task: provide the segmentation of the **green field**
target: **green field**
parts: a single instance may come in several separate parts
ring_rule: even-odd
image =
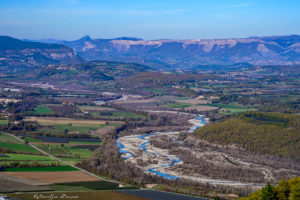
[[[92,151],[88,149],[84,148],[75,148],[71,146],[73,145],[63,145],[65,146],[57,145],[51,145],[39,144],[38,147],[47,152],[53,155],[61,158],[66,161],[72,161],[77,162],[83,159],[86,159],[92,156]]]
[[[159,94],[167,94],[167,93],[166,89],[162,88],[145,88],[145,91],[150,92],[156,93]]]
[[[4,133],[0,133],[0,142],[16,143],[23,144],[23,142],[10,135]]]
[[[231,112],[229,113],[220,111],[220,113],[225,114],[236,114],[244,112],[253,111],[257,111],[257,109],[253,108],[226,108]]]
[[[185,103],[170,103],[163,105],[163,107],[172,108],[185,108],[191,106],[191,104]]]
[[[257,109],[255,108],[249,108],[245,106],[237,104],[202,104],[206,106],[207,106],[223,108],[229,110],[230,112],[219,111],[220,113],[225,114],[236,114],[249,111],[257,111]]]
[[[50,108],[45,105],[40,105],[36,107],[35,106],[33,113],[36,114],[52,114],[53,112]]]
[[[140,114],[135,113],[126,111],[112,111],[110,112],[92,112],[91,114],[95,117],[107,117],[105,116],[109,117],[122,118],[147,118],[147,116]],[[106,115],[106,113],[109,113],[109,115]],[[112,126],[111,124],[110,126]],[[115,126],[117,126],[116,124]]]
[[[46,131],[44,132],[55,133],[63,133],[66,129],[70,132],[88,133],[90,131],[96,130],[108,125],[104,125],[106,124],[54,124],[53,128],[43,128],[40,130]],[[113,126],[111,125],[109,125],[109,126]]]
[[[116,111],[118,112],[113,112],[113,117],[117,117],[128,118],[146,118],[146,116],[144,115],[134,113],[125,111]]]
[[[41,142],[43,141],[35,138],[29,137],[25,137],[21,139],[25,140],[23,141],[33,142],[31,143],[37,142]]]
[[[78,171],[78,169],[68,166],[59,166],[57,167],[31,167],[15,168],[6,168],[2,171],[8,172],[12,172],[27,171]]]
[[[99,145],[102,143],[100,142],[89,142],[75,141],[69,141],[68,144],[86,144],[95,145]]]
[[[13,143],[4,142],[0,141],[0,147],[3,148],[9,149],[13,151],[19,152],[34,153],[38,153],[40,152],[30,146],[25,144],[21,144]]]
[[[8,125],[8,120],[0,120],[0,125]]]
[[[50,158],[52,157],[38,155],[22,154],[16,154],[6,153],[7,156],[10,156],[8,157],[0,157],[0,164],[3,161],[13,160],[16,161],[53,161],[54,159]]]

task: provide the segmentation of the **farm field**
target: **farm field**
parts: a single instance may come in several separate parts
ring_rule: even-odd
[[[190,98],[186,99],[181,99],[183,98],[179,99],[178,98],[174,100],[176,101],[174,102],[179,103],[183,103],[195,105],[200,104],[207,104],[210,103],[206,100],[200,99],[194,98],[196,99],[188,99]]]
[[[48,172],[65,171],[78,171],[77,169],[69,166],[64,165],[66,166],[62,166],[46,167],[20,167],[10,168],[6,168],[1,172]]]
[[[67,123],[74,124],[105,124],[106,122],[107,121],[95,120],[82,120],[69,118],[57,117],[29,117],[24,120],[25,121],[35,121],[43,125],[47,125],[62,124],[69,124]],[[119,122],[114,122],[117,123]]]
[[[10,162],[10,160],[17,161],[15,160],[20,161],[50,161],[48,160],[52,161],[53,159],[47,156],[36,155],[22,154],[16,154],[6,153],[7,156],[10,156],[8,157],[0,157],[0,161],[5,161],[9,160]]]
[[[92,115],[96,117],[105,117],[105,116],[117,118],[126,118],[124,119],[131,118],[147,118],[147,116],[140,114],[124,111],[114,111],[110,112],[92,112]]]
[[[0,133],[0,141],[2,142],[15,143],[19,144],[23,144],[20,140],[16,139],[16,138],[4,133]]]
[[[37,147],[53,155],[62,159],[63,160],[71,163],[74,164],[88,158],[93,155],[92,154],[92,150],[96,148],[100,144],[89,144],[87,143],[79,145],[73,143],[73,144],[68,145],[68,144],[63,145],[53,144],[37,144]]]
[[[0,120],[0,125],[8,125],[8,120]]]
[[[9,149],[13,151],[19,152],[32,153],[39,153],[38,151],[31,147],[25,144],[21,144],[15,143],[4,142],[0,141],[0,144],[1,148]]]
[[[52,190],[50,186],[45,186],[45,184],[34,181],[18,178],[6,175],[2,173],[0,173],[0,193],[4,192],[31,191],[45,191]]]
[[[53,111],[46,105],[40,105],[36,107],[35,106],[33,113],[36,114],[53,114]]]
[[[111,108],[107,107],[95,106],[79,106],[80,109],[84,111],[115,111],[116,109]]]
[[[31,121],[36,122],[43,126],[44,127],[41,127],[37,130],[35,132],[43,131],[44,132],[54,134],[65,134],[66,129],[68,133],[74,133],[87,134],[93,131],[97,131],[99,129],[107,127],[113,127],[110,129],[114,129],[124,122],[118,121],[114,121],[92,120],[82,120],[67,118],[44,117],[43,117],[30,117],[26,119],[25,120],[29,122]]]
[[[249,111],[257,111],[257,109],[253,108],[249,108],[245,106],[237,104],[209,104],[205,105],[205,104],[202,106],[206,106],[222,108],[229,111],[230,112],[225,112],[220,110],[219,112],[223,114],[236,114]]]
[[[8,149],[9,151],[18,152],[28,153],[41,154],[35,149],[15,138],[14,137],[7,134],[0,134],[0,148],[4,149]]]
[[[96,130],[98,129],[107,126],[104,124],[55,124],[53,126],[55,127],[51,128],[42,128],[42,130],[51,133],[63,133],[66,129],[70,132],[88,133],[90,131]]]
[[[186,103],[170,103],[163,105],[163,107],[170,108],[184,108],[192,106],[192,104]]]
[[[192,105],[194,106],[190,106],[183,109],[186,110],[196,110],[201,112],[202,111],[210,111],[220,109],[217,107],[203,105],[199,106],[200,105]]]
[[[73,182],[88,181],[98,181],[99,179],[80,171],[22,171],[17,172],[0,172],[6,175],[12,176],[20,178],[32,180],[44,183],[52,184],[55,183]]]
[[[0,159],[0,166],[2,167],[2,171],[58,171],[75,170],[74,168],[66,166],[62,163],[48,156],[46,156],[39,152],[39,151],[17,139],[16,138],[6,134],[0,134],[0,147],[2,152]],[[76,163],[82,159],[80,158],[86,158],[91,155],[91,151],[87,148],[81,148],[77,149],[70,146],[70,151],[67,152],[76,159]],[[30,138],[28,140],[37,142],[37,140]],[[79,145],[74,143],[73,145]]]

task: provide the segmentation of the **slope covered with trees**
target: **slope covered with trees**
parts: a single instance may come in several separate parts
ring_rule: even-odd
[[[214,123],[201,128],[193,133],[199,138],[210,142],[227,145],[237,145],[251,151],[268,155],[272,155],[290,158],[299,161],[300,159],[300,115],[283,114],[275,113],[248,112],[218,123]]]

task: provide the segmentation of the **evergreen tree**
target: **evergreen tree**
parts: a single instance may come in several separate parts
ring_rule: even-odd
[[[276,194],[274,189],[269,182],[263,189],[262,187],[262,192],[260,198],[260,200],[277,200]]]
[[[291,200],[300,200],[300,182],[294,186],[293,191],[291,195]]]

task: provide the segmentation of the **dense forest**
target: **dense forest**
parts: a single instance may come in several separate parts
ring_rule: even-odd
[[[300,136],[299,132],[300,126],[300,115],[283,114],[275,113],[247,112],[235,117],[216,123],[205,126],[199,129],[194,133],[198,138],[206,140],[210,142],[215,142],[223,145],[236,144],[248,150],[269,155],[272,155],[290,158],[296,160],[300,160],[300,156],[299,152],[300,148]]]

